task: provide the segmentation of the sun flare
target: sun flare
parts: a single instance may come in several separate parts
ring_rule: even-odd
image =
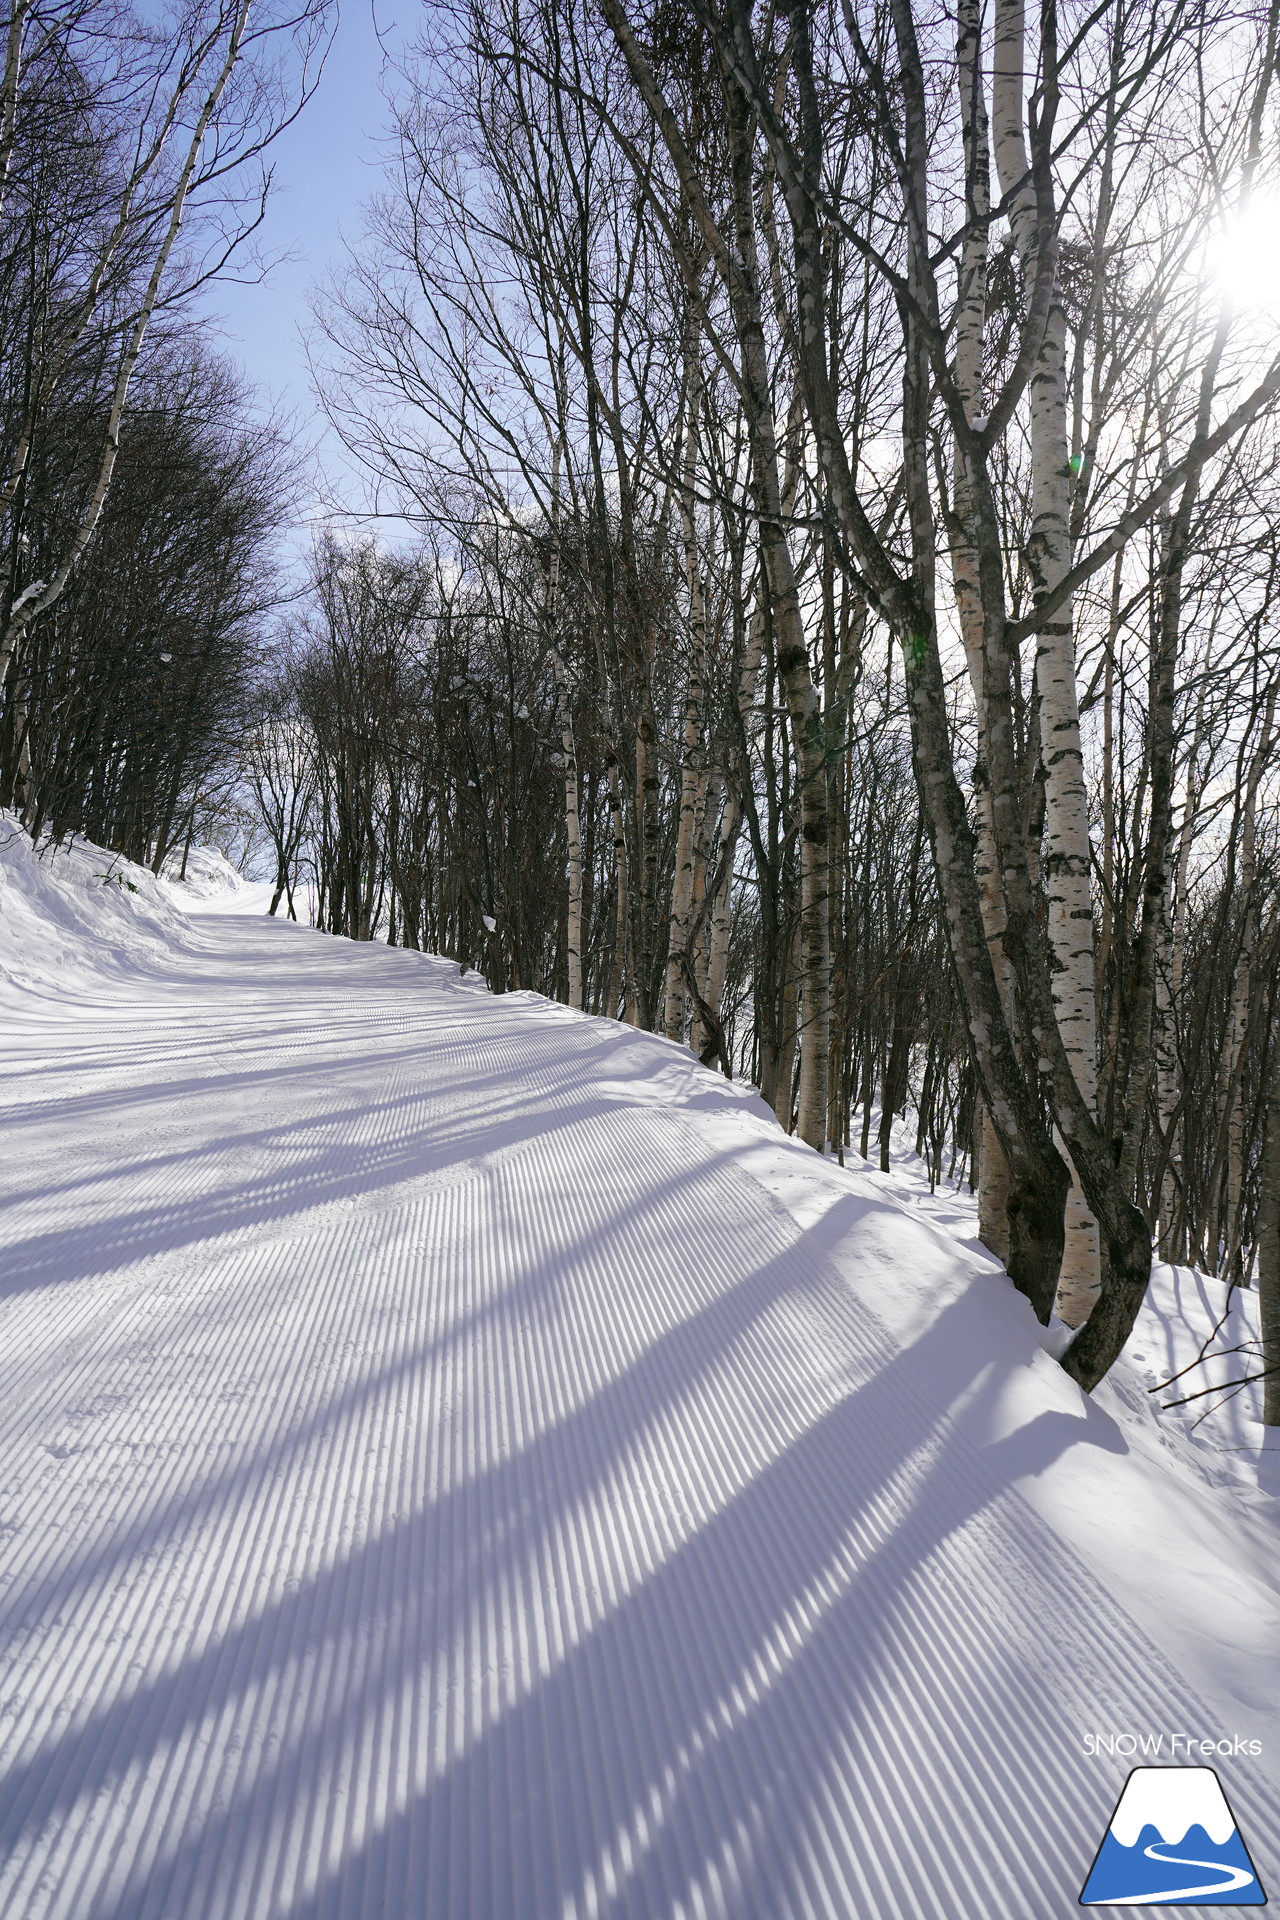
[[[1229,219],[1209,244],[1206,262],[1212,279],[1238,309],[1271,313],[1280,319],[1280,201],[1269,199],[1260,201],[1243,214]]]

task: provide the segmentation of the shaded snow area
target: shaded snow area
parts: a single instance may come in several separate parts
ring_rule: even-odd
[[[780,1135],[754,1095],[702,1069],[680,1047],[521,993],[495,999],[444,960],[348,942],[265,917],[235,891],[181,890],[85,847],[41,861],[7,828],[0,856],[0,1044],[4,1055],[0,1510],[0,1916],[26,1920],[585,1920],[587,1916],[1039,1920],[1071,1914],[1134,1757],[1215,1766],[1264,1885],[1280,1881],[1278,1483],[1256,1427],[1157,1414],[1147,1387],[1196,1343],[1197,1282],[1167,1275],[1124,1363],[1090,1403],[1050,1359],[1030,1311],[976,1242],[965,1202],[925,1192],[915,1172],[843,1171]],[[1225,1743],[1213,1759],[1169,1741]]]

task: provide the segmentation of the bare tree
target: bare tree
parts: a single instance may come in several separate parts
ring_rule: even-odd
[[[30,1],[10,10],[0,103],[0,245],[14,304],[1,505],[9,520],[10,555],[0,636],[0,686],[21,708],[24,636],[59,602],[95,535],[115,473],[130,392],[155,315],[176,308],[246,240],[256,226],[269,180],[260,157],[309,92],[325,28],[324,0],[252,16],[248,0],[215,0],[156,18],[100,0]],[[77,482],[52,501],[40,497],[41,440],[58,415],[68,382],[83,381],[88,371],[94,395]],[[41,576],[28,575],[23,535],[33,515],[58,528]],[[25,769],[27,748],[20,727],[17,751]]]

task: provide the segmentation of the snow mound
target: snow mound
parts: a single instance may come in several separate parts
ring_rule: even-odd
[[[163,877],[167,885],[173,889],[180,899],[207,900],[227,895],[247,892],[251,886],[218,849],[207,847],[191,847],[184,857],[176,853],[164,864]]]
[[[35,848],[11,812],[0,812],[0,984],[40,995],[74,992],[93,978],[154,969],[188,941],[187,924],[169,897],[166,886],[147,869],[77,837],[60,845]]]
[[[1216,1469],[1202,1459],[1202,1469],[1255,1480],[1264,1455],[1273,1452],[1280,1461],[1280,1433],[1270,1432],[1262,1425],[1262,1403],[1261,1348],[1257,1293],[1254,1289],[1229,1288],[1224,1281],[1189,1267],[1155,1263],[1150,1288],[1126,1349],[1126,1361],[1148,1390],[1162,1429],[1204,1456],[1217,1456]]]
[[[1094,1397],[1142,1446],[1196,1486],[1206,1483],[1250,1497],[1262,1488],[1269,1498],[1280,1492],[1280,1434],[1262,1426],[1262,1381],[1253,1378],[1262,1368],[1257,1295],[1194,1269],[1155,1261],[1148,1293],[1120,1362]],[[926,1162],[915,1152],[915,1117],[908,1115],[894,1122],[892,1134],[893,1171],[884,1174],[852,1155],[848,1163],[911,1214],[926,1219],[980,1261],[999,1269],[978,1238],[977,1197],[962,1183],[944,1180],[931,1192]],[[1064,1349],[1066,1329],[1056,1322],[1039,1337],[1045,1350],[1055,1356]],[[872,1109],[872,1153],[879,1123],[879,1109]]]

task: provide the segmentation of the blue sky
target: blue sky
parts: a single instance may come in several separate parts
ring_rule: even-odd
[[[202,306],[218,322],[216,333],[223,351],[239,362],[265,402],[278,404],[299,422],[301,439],[316,438],[324,471],[341,485],[346,465],[342,450],[317,416],[301,336],[309,321],[308,292],[343,255],[343,236],[358,237],[362,204],[380,186],[379,172],[389,114],[380,86],[384,58],[381,43],[398,48],[401,26],[411,31],[416,24],[413,0],[377,0],[377,28],[370,0],[346,0],[318,90],[293,125],[278,138],[270,152],[276,180],[257,242],[266,258],[287,254],[258,285],[221,281],[205,291]],[[350,480],[343,490],[355,497]]]

